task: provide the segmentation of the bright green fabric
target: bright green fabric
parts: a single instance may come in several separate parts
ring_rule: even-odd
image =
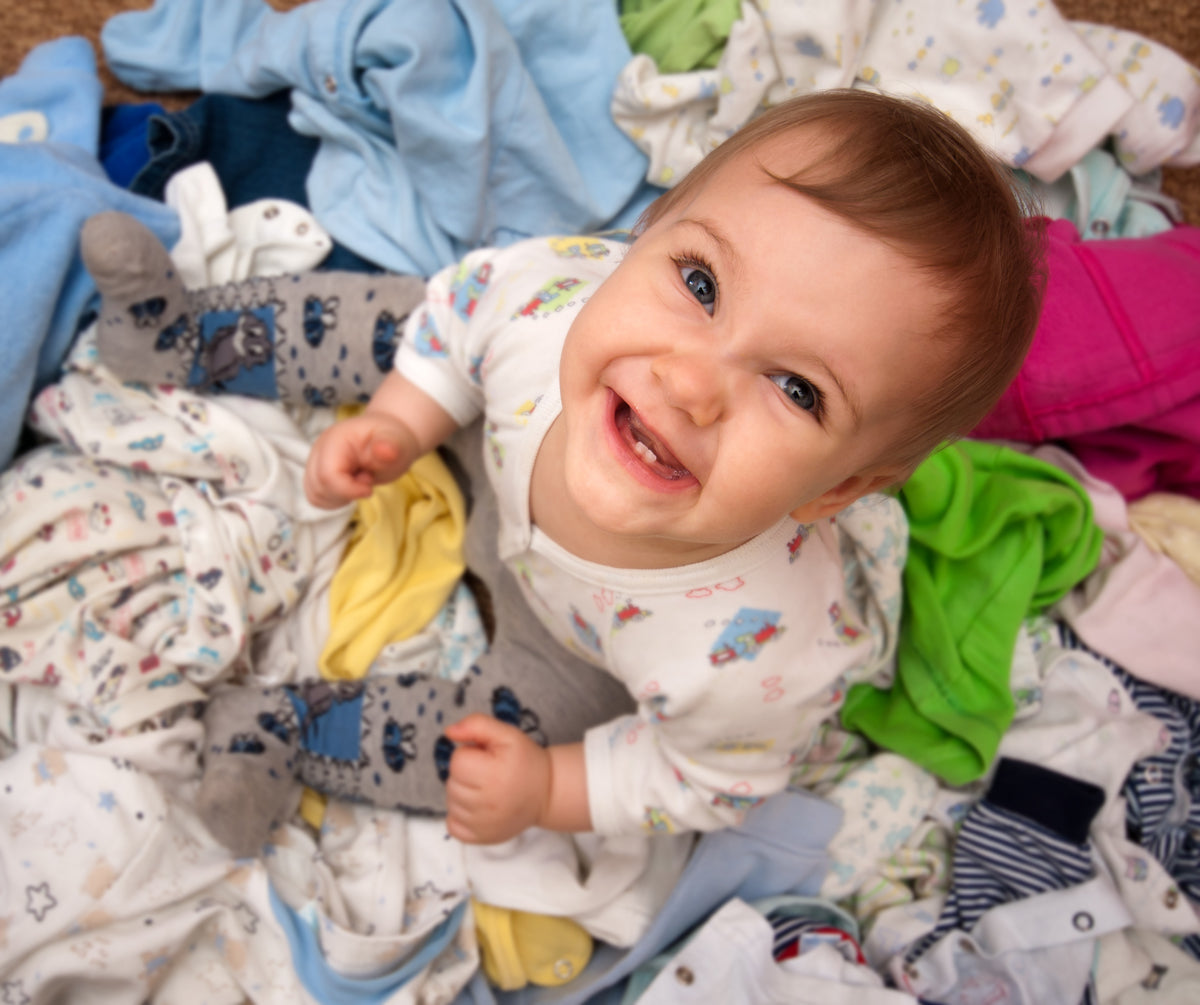
[[[843,725],[923,766],[954,786],[973,781],[986,773],[1015,711],[1008,681],[1018,629],[1024,618],[1056,601],[1093,570],[1099,558],[1103,532],[1093,522],[1090,500],[1079,483],[1053,465],[994,443],[964,441],[939,450],[919,467],[899,494],[910,523],[910,549],[904,572],[904,592],[895,683],[886,691],[861,683],[850,688],[842,713]]]
[[[633,52],[652,56],[660,73],[680,73],[716,66],[723,51],[732,25],[740,15],[740,0],[624,0],[621,6],[620,26]]]

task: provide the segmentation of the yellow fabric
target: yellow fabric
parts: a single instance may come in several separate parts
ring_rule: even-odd
[[[471,900],[482,967],[489,981],[495,986],[503,990],[517,990],[528,983],[516,946],[511,923],[512,911]]]
[[[302,790],[298,811],[301,818],[317,831],[321,831],[327,804],[327,796],[306,786]]]
[[[583,971],[592,956],[593,944],[590,933],[570,919],[501,908],[471,900],[478,943],[484,971],[491,984],[503,990],[516,990],[530,983],[550,987],[565,984]]]
[[[448,599],[464,570],[463,549],[466,504],[450,470],[435,452],[419,458],[404,476],[391,483],[377,486],[371,496],[358,503],[353,533],[330,586],[330,634],[319,659],[320,676],[327,679],[360,679],[387,644],[409,638],[425,627]]]
[[[514,911],[513,926],[517,947],[529,981],[533,984],[552,987],[564,984],[579,974],[590,960],[593,946],[590,934],[577,923],[566,918]]]
[[[1152,493],[1128,505],[1128,517],[1131,528],[1154,550],[1175,560],[1192,580],[1200,586],[1200,502],[1190,497],[1167,493]]]

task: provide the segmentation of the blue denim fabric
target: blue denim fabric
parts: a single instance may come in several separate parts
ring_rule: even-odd
[[[148,162],[150,153],[146,138],[148,121],[152,116],[166,114],[165,109],[159,103],[123,104],[102,109],[99,158],[110,181],[123,188],[128,188],[136,175]]]
[[[298,134],[289,124],[290,97],[284,90],[260,99],[251,99],[219,94],[203,95],[181,112],[151,115],[146,130],[148,161],[128,184],[132,192],[162,200],[169,177],[188,166],[207,161],[218,176],[230,209],[266,198],[282,198],[308,207],[306,180],[319,144],[316,139]],[[324,269],[376,272],[379,267],[335,242],[329,257],[320,266]]]

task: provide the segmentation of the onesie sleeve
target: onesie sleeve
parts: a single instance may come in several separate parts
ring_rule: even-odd
[[[636,606],[646,617],[622,627],[615,660],[639,659],[642,670],[622,675],[637,703],[637,713],[588,730],[584,740],[592,828],[600,834],[706,831],[739,824],[747,811],[786,787],[796,763],[811,747],[822,723],[836,716],[850,682],[883,678],[891,669],[896,644],[907,527],[896,500],[876,496],[864,512],[839,514],[838,522],[799,528],[793,545],[804,552],[803,562],[792,563],[787,555],[752,573],[729,578],[712,591],[690,590],[668,623],[669,598],[661,594]]]
[[[457,264],[441,270],[428,280],[425,302],[410,315],[395,358],[395,369],[433,397],[460,425],[466,425],[481,413],[484,405],[483,387],[479,374],[481,360],[486,356],[489,344],[500,329],[500,318],[494,308],[496,288],[505,282],[501,271],[515,260],[513,252],[489,248],[472,251]]]
[[[640,700],[637,712],[588,731],[584,738],[592,828],[599,834],[704,832],[741,823],[745,812],[787,787],[795,752],[804,748],[822,720],[834,712],[841,689],[835,663],[806,666],[802,675],[794,662],[764,656],[760,662],[761,676],[743,686],[716,686],[692,708],[676,707],[670,698],[659,704]]]
[[[786,787],[788,779],[787,758],[762,749],[756,758],[758,765],[730,764],[720,751],[680,735],[678,730],[649,722],[643,714],[628,716],[589,731],[585,737],[589,803],[593,829],[597,834],[618,835],[640,832],[670,834],[692,831],[709,831],[740,824],[745,812]]]

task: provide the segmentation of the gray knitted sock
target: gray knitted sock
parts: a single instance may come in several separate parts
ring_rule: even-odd
[[[209,831],[238,858],[257,855],[273,827],[286,821],[294,810],[301,789],[296,780],[298,739],[283,726],[289,707],[281,688],[232,687],[217,691],[209,698],[205,711],[206,742],[203,774],[196,800],[197,811]]]
[[[214,836],[240,857],[256,854],[295,797],[296,780],[333,797],[424,815],[445,815],[445,783],[454,746],[442,733],[447,725],[475,712],[491,715],[525,731],[536,741],[545,745],[538,714],[522,704],[508,685],[484,686],[479,668],[474,668],[461,682],[415,674],[350,681],[316,681],[270,688],[234,687],[218,692],[210,699],[204,717],[206,734],[203,775],[197,801],[200,816]]]
[[[87,220],[81,234],[81,256],[102,297],[96,340],[101,361],[120,379],[161,383],[318,405],[366,401],[389,370],[405,318],[424,299],[425,280],[414,276],[344,272],[318,272],[252,279],[191,292],[183,286],[168,253],[156,236],[133,216],[109,210]]]

